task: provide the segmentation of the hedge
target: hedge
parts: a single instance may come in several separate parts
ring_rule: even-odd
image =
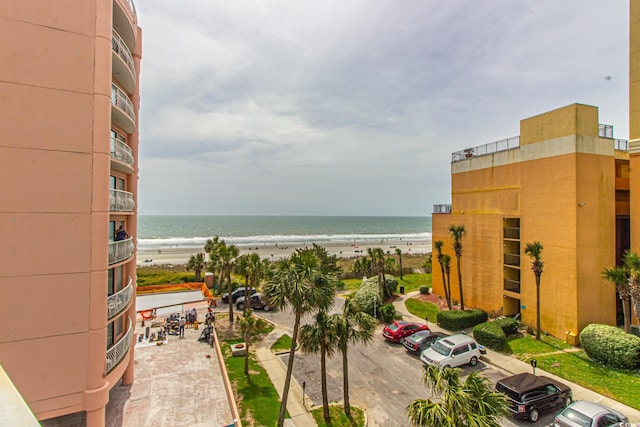
[[[509,318],[503,318],[490,322],[481,323],[473,328],[473,335],[477,342],[482,345],[497,351],[502,351],[505,345],[507,336],[515,334],[518,328],[518,323],[515,319]]]
[[[630,334],[626,334],[623,330],[613,326],[601,324],[590,324],[581,331],[579,338],[582,346],[589,357],[594,360],[612,368],[634,369],[640,367],[640,337]]]
[[[429,288],[430,287],[422,285],[424,286],[420,286],[419,290],[420,294],[428,294],[429,292]]]
[[[438,324],[445,329],[452,331],[462,330],[479,324],[487,321],[488,317],[487,312],[477,309],[472,310],[456,311],[451,310],[438,312],[437,319]]]
[[[518,332],[518,321],[513,318],[505,317],[496,320],[492,322],[500,326],[506,336],[512,335]]]

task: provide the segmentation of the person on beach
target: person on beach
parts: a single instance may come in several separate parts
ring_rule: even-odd
[[[185,318],[183,315],[180,319],[179,324],[179,334],[180,338],[184,338],[185,326],[186,323]]]
[[[115,241],[120,241],[124,240],[129,236],[126,230],[123,225],[120,225],[115,235]]]

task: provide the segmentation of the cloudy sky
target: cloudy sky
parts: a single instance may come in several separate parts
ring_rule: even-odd
[[[615,138],[628,138],[628,0],[325,0],[321,1],[239,0],[136,0],[136,5],[143,34],[141,85],[140,214],[279,215],[430,215],[433,203],[450,203],[450,153],[519,134],[519,120],[575,102],[599,106],[601,123],[613,124]]]

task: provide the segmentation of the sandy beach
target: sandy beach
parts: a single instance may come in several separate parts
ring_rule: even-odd
[[[345,258],[367,255],[367,248],[381,247],[385,252],[395,254],[396,249],[400,249],[403,254],[426,254],[432,251],[431,240],[410,241],[396,240],[385,240],[381,243],[363,242],[356,242],[352,244],[343,243],[323,244],[329,253]],[[204,249],[167,247],[154,250],[137,250],[137,265],[141,266],[162,265],[177,265],[186,264],[191,256],[199,252],[203,253]],[[238,245],[241,254],[256,252],[263,258],[275,260],[289,256],[295,249],[312,246],[312,241],[303,245],[288,245],[284,246],[278,245]]]

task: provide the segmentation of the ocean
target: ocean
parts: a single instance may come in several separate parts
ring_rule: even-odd
[[[190,216],[138,215],[138,248],[142,250],[153,250],[170,247],[182,249],[202,249],[207,239],[217,236],[229,244],[243,246],[255,244],[280,245],[310,244],[357,243],[365,244],[371,242],[390,241],[423,241],[431,239],[431,217],[366,217],[344,216]]]

